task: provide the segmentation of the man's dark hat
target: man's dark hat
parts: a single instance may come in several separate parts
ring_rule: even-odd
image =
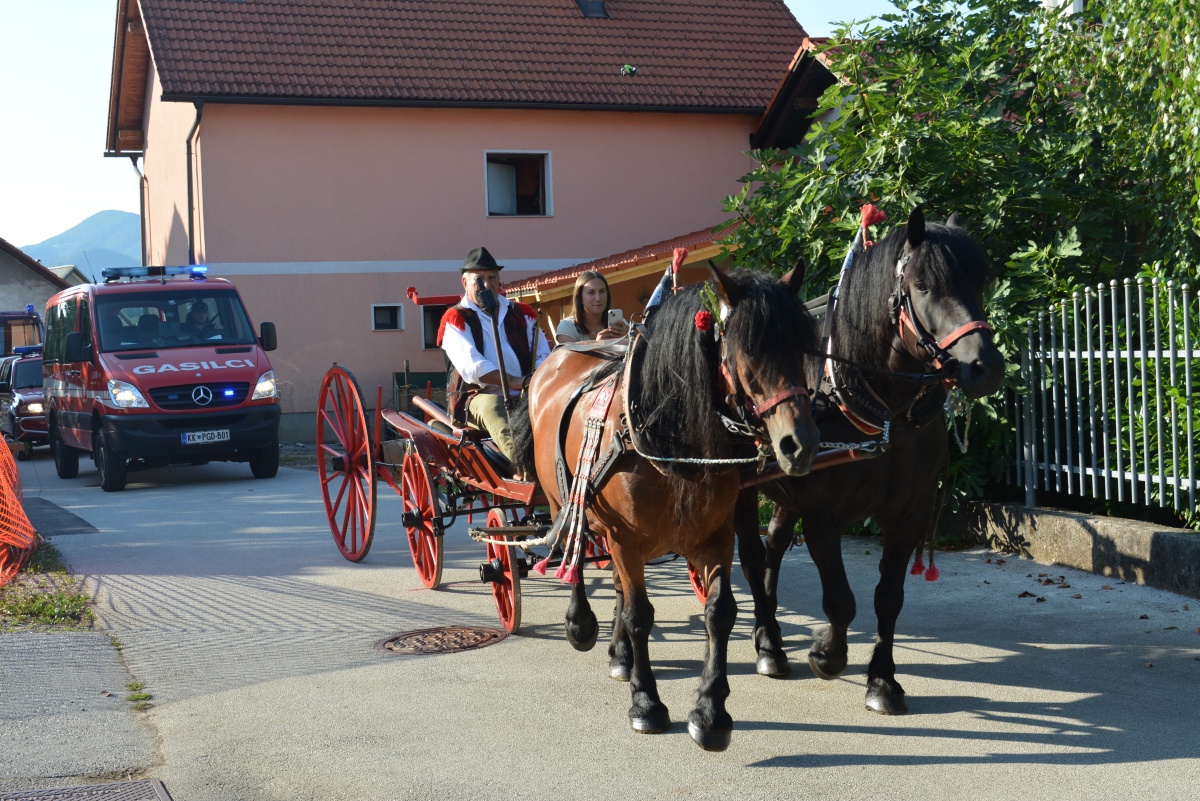
[[[469,251],[460,272],[477,271],[497,271],[503,269],[503,265],[499,265],[487,249],[483,247],[479,247]]]

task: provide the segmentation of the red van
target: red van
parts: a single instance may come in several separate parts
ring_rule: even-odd
[[[211,461],[245,461],[256,478],[275,477],[279,462],[278,436],[280,413],[277,384],[266,352],[276,348],[275,326],[264,321],[256,334],[237,289],[227,280],[207,277],[204,266],[111,268],[103,271],[105,283],[74,286],[53,296],[47,303],[43,379],[48,430],[57,473],[62,479],[77,476],[80,453],[91,453],[105,491],[122,491],[129,471],[178,463],[201,464]]]

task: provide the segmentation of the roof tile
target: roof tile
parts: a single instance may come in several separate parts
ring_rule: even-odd
[[[140,7],[166,98],[226,97],[305,101],[365,98],[394,103],[517,103],[743,110],[764,109],[806,34],[781,0],[607,0],[609,19],[585,19],[574,0],[174,0],[141,0]],[[621,75],[623,63],[639,67],[637,75]]]

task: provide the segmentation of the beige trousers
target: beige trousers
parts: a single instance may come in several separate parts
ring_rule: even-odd
[[[515,461],[513,441],[509,424],[505,413],[503,399],[497,395],[482,393],[471,398],[467,410],[467,418],[469,423],[488,433],[495,444],[510,461]]]

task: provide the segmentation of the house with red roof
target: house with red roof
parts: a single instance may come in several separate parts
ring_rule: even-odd
[[[32,306],[39,317],[44,314],[46,303],[50,297],[70,285],[66,280],[42,265],[19,248],[0,238],[0,313],[7,315],[16,312],[23,313],[27,306]],[[24,314],[0,318],[0,354],[10,354],[13,347],[41,343],[40,335],[35,336],[24,319],[13,321],[18,316],[24,318]]]
[[[364,388],[391,387],[395,371],[442,372],[443,360],[435,344],[438,309],[404,302],[407,286],[429,295],[459,293],[459,267],[468,249],[483,244],[507,267],[502,276],[510,283],[670,240],[688,231],[705,233],[724,218],[720,203],[754,165],[746,152],[794,63],[806,33],[780,0],[118,0],[106,155],[131,158],[141,175],[143,248],[147,264],[201,263],[238,284],[255,319],[275,321],[281,345],[271,358],[285,389],[284,412],[312,413],[322,375],[335,360],[355,372]]]

